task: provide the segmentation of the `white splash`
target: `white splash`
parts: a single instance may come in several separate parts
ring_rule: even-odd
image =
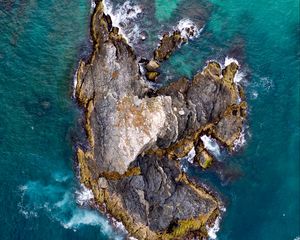
[[[192,164],[194,163],[194,158],[196,155],[195,148],[193,147],[186,156],[182,158],[178,158],[178,159],[180,162],[180,167],[183,172],[188,172],[189,166],[187,162],[188,162]]]
[[[236,151],[242,147],[246,144],[246,135],[245,131],[246,131],[244,127],[242,130],[242,131],[239,136],[233,143],[233,150]]]
[[[96,211],[92,211],[84,208],[79,208],[75,201],[73,192],[68,188],[66,188],[65,182],[60,182],[53,179],[53,184],[45,185],[39,181],[30,181],[19,187],[20,195],[20,202],[18,203],[19,211],[26,219],[36,217],[41,213],[47,215],[51,221],[57,221],[65,228],[71,229],[76,232],[81,226],[99,226],[103,233],[113,237],[113,239],[122,239],[118,234],[114,232],[112,227],[107,219],[98,214]],[[77,201],[81,202],[90,201],[92,197],[92,193],[82,186],[82,190],[77,193],[79,193]],[[62,173],[58,175],[66,175],[66,173]]]
[[[238,84],[242,82],[242,80],[244,80],[246,76],[247,75],[243,72],[239,70],[238,70],[235,75],[234,79],[234,83]],[[240,67],[240,65],[238,61],[234,58],[231,58],[227,56],[225,58],[224,67],[225,67],[231,64],[231,63],[235,63],[236,64]]]
[[[240,66],[238,61],[234,58],[231,58],[227,56],[225,57],[225,61],[224,65],[225,67],[231,64],[232,63],[234,63],[238,65],[239,66]]]
[[[133,5],[130,1],[126,1],[121,5],[117,5],[114,10],[113,4],[109,1],[111,0],[105,0],[104,3],[104,12],[110,16],[112,21],[113,26],[118,27],[120,32],[127,41],[129,43],[136,42],[139,38],[140,32],[139,28],[136,24],[132,25],[132,21],[138,18],[142,11],[141,7],[138,5]]]
[[[78,67],[74,75],[73,80],[73,94],[72,95],[74,99],[76,96],[75,97],[76,93],[76,89],[78,81],[77,77],[78,73]]]
[[[217,239],[217,233],[220,229],[220,222],[222,218],[219,216],[218,216],[215,221],[212,227],[206,226],[208,234],[209,239],[212,240]],[[221,206],[220,209],[221,212],[226,212],[226,208],[223,206]]]
[[[237,90],[238,92],[237,86],[238,88],[238,84],[239,86],[244,79],[245,81],[246,74],[240,70],[237,70],[237,71],[234,77],[233,81],[235,84]],[[234,63],[238,65],[240,69],[240,65],[239,63],[235,58],[231,58],[227,56],[226,55],[224,65],[221,66],[224,68],[231,64],[232,63]],[[237,102],[238,104],[241,103],[242,100],[240,96],[238,96]]]
[[[218,218],[216,219],[213,226],[208,228],[207,231],[209,238],[210,239],[217,239],[217,233],[220,229],[220,222],[221,218],[220,217],[216,217]]]
[[[238,70],[236,74],[235,75],[234,79],[234,83],[238,84],[239,83],[244,79],[245,79],[246,76],[244,72],[243,74],[243,72]]]
[[[196,154],[195,149],[194,147],[193,147],[188,154],[187,157],[186,156],[188,162],[193,163],[194,162],[194,158]]]
[[[129,240],[139,240],[136,238],[131,236],[130,238],[129,236]]]
[[[300,240],[300,239],[299,235],[298,237],[294,238],[294,240]]]
[[[96,6],[96,4],[94,0],[91,0],[91,9],[94,9]]]
[[[78,190],[75,192],[76,196],[76,202],[81,206],[82,206],[87,203],[88,203],[95,198],[94,197],[92,190],[91,190],[87,188],[83,185],[81,185],[81,190]]]
[[[193,161],[195,156],[196,156],[195,148],[193,147],[185,157],[177,159],[180,160],[186,160],[191,163],[195,162]]]
[[[191,20],[186,18],[185,19],[181,19],[177,25],[175,29],[175,30],[179,30],[181,33],[181,37],[187,40],[197,38],[200,34],[202,32],[203,28],[199,29],[195,23]]]
[[[220,157],[221,154],[219,145],[218,144],[216,140],[217,139],[215,139],[210,136],[204,135],[200,137],[202,138],[201,139],[203,143],[205,148],[212,154],[216,157]]]

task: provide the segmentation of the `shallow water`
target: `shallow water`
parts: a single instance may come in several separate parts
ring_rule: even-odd
[[[203,67],[208,59],[216,59],[224,62],[226,55],[239,59],[245,78],[241,81],[245,85],[249,108],[249,118],[247,134],[247,144],[234,156],[224,155],[222,175],[209,171],[205,173],[191,168],[191,173],[220,192],[226,204],[227,210],[222,220],[218,240],[250,239],[292,240],[300,236],[299,203],[299,133],[299,70],[299,2],[295,0],[257,0],[251,1],[223,0],[159,1],[135,0],[144,12],[134,22],[141,30],[147,30],[149,36],[145,42],[140,42],[138,52],[153,48],[162,29],[171,30],[184,15],[195,21],[206,21],[200,37],[181,47],[163,67],[171,82],[182,74],[190,77]],[[79,207],[76,201],[76,192],[81,189],[74,175],[73,155],[73,143],[78,140],[79,111],[72,100],[72,79],[79,57],[88,51],[88,34],[90,2],[85,0],[64,1],[29,0],[9,1],[0,1],[0,153],[0,173],[1,199],[0,235],[2,239],[115,239],[117,235],[108,224],[106,219],[87,207]]]

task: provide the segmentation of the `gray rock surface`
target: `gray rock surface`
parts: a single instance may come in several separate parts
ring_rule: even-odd
[[[209,196],[200,198],[199,196],[191,187],[184,183],[176,180],[180,176],[180,171],[174,161],[170,161],[165,158],[161,159],[156,156],[147,156],[143,157],[139,157],[134,165],[141,168],[141,175],[129,177],[116,181],[109,181],[109,191],[114,192],[121,193],[124,206],[127,209],[142,223],[149,226],[152,231],[162,231],[168,228],[172,222],[182,219],[188,219],[196,217],[200,215],[207,214],[213,209],[218,207],[214,199],[210,198]]]
[[[92,17],[91,31],[94,44],[94,51],[88,63],[81,62],[77,75],[76,98],[85,110],[85,128],[89,142],[86,151],[78,149],[78,156],[82,182],[92,189],[98,204],[103,205],[105,210],[123,223],[132,235],[142,239],[171,239],[175,236],[181,238],[192,232],[203,232],[203,224],[216,217],[215,212],[219,210],[220,201],[214,196],[190,181],[181,170],[176,159],[180,155],[185,156],[194,147],[200,151],[202,129],[209,129],[209,133],[228,146],[239,136],[245,116],[245,105],[238,105],[238,92],[233,80],[239,66],[232,64],[224,69],[216,62],[210,62],[201,73],[196,74],[192,81],[183,78],[161,89],[153,89],[139,71],[137,58],[133,50],[113,26],[110,17],[103,13],[103,7],[100,0]],[[169,43],[160,47],[157,60],[162,61],[178,46],[176,37],[181,34],[177,32],[175,38],[162,40]],[[181,225],[183,221],[193,221],[191,225]],[[169,44],[172,49],[167,50]]]

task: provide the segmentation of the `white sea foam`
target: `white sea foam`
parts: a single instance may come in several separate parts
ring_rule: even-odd
[[[187,172],[188,170],[188,165],[183,162],[184,163],[181,163],[180,167],[183,172]]]
[[[114,219],[113,224],[116,228],[120,230],[126,234],[128,233],[128,232],[125,227],[123,223]]]
[[[183,161],[181,160],[185,160],[192,164],[194,163],[194,158],[196,155],[195,148],[193,147],[185,157],[177,159],[181,161],[181,165],[182,170],[185,172],[188,170],[188,166],[185,161]]]
[[[19,186],[19,190],[21,194],[21,199],[19,203],[18,204],[19,212],[27,219],[32,217],[36,217],[38,216],[37,212],[31,209],[27,208],[26,207],[24,204],[24,197],[26,193],[27,189],[28,191],[28,186],[26,185],[21,185],[23,186]]]
[[[192,163],[194,163],[194,159],[196,155],[196,152],[194,147],[193,147],[186,156],[182,158],[178,158],[178,159],[180,162],[180,167],[183,172],[187,172],[189,168],[189,164],[188,163],[194,164]]]
[[[81,189],[76,191],[75,193],[76,195],[76,202],[81,206],[82,206],[87,203],[88,203],[95,198],[94,197],[92,190],[91,190],[87,188],[82,184],[81,187]]]
[[[139,239],[132,237],[127,238],[130,240],[137,240]]]
[[[96,4],[94,0],[91,0],[91,7],[93,10],[96,6]]]
[[[133,21],[138,18],[142,11],[141,7],[138,5],[133,5],[130,1],[126,1],[121,5],[117,5],[114,9],[113,5],[110,0],[105,0],[104,3],[104,12],[109,15],[111,16],[113,26],[118,27],[120,32],[130,45],[130,43],[135,43],[139,38],[140,32],[139,28],[137,24],[132,24],[132,20]]]
[[[243,71],[239,70],[238,69],[234,77],[234,80],[233,80],[236,86],[236,87],[242,83],[245,79],[246,75]],[[238,61],[234,58],[231,58],[227,56],[225,58],[224,65],[222,66],[223,68],[231,64],[231,63],[235,63],[236,64],[240,67],[240,65]],[[240,103],[242,100],[239,96],[237,102],[238,103]]]
[[[179,30],[181,33],[181,37],[187,39],[187,40],[190,39],[197,38],[200,34],[202,32],[203,28],[199,29],[195,23],[191,20],[186,18],[185,19],[181,19],[177,25],[175,29],[175,30]]]
[[[53,177],[53,184],[45,185],[39,181],[30,181],[19,187],[20,195],[20,200],[18,204],[19,212],[26,218],[38,217],[40,213],[46,214],[52,221],[57,221],[64,227],[75,231],[83,225],[95,226],[99,226],[104,233],[110,236],[113,236],[113,239],[118,239],[119,237],[113,230],[107,219],[100,216],[97,212],[82,208],[79,208],[75,201],[73,192],[65,186],[64,182],[57,181]],[[82,204],[92,199],[92,193],[86,188],[82,187],[77,196],[77,201]],[[62,176],[67,174],[58,174]]]
[[[300,236],[299,236],[295,238],[293,239],[295,240],[300,240]]]
[[[75,97],[77,84],[78,82],[77,76],[78,74],[78,69],[77,69],[74,75],[73,80],[73,95],[72,93],[73,97],[74,99]]]
[[[236,83],[237,84],[242,82],[242,80],[244,80],[246,75],[245,74],[245,73],[239,70],[238,70],[234,78],[234,83]]]
[[[238,84],[242,82],[242,80],[244,80],[246,75],[245,74],[245,73],[239,70],[238,70],[236,74],[235,73],[234,81],[237,85]],[[231,64],[231,63],[235,63],[236,64],[240,67],[240,65],[238,61],[234,58],[231,58],[227,56],[225,58],[224,67],[225,67]]]
[[[216,219],[213,226],[208,228],[207,231],[209,238],[210,239],[217,239],[217,233],[220,229],[220,222],[221,218],[220,217],[216,217],[218,218]]]
[[[231,63],[235,63],[239,66],[240,66],[238,61],[234,58],[231,58],[227,56],[225,57],[225,61],[224,65],[225,67],[231,64]]]
[[[220,157],[221,153],[220,148],[216,140],[217,139],[215,139],[210,136],[205,135],[201,136],[201,139],[203,143],[205,148],[212,154],[216,157]]]
[[[242,131],[237,139],[234,141],[233,146],[233,150],[236,151],[242,147],[246,144],[246,131],[245,127],[243,127]]]
[[[209,239],[212,240],[217,239],[217,233],[220,229],[220,223],[222,218],[219,216],[218,216],[215,221],[213,225],[214,226],[208,227],[210,226],[206,226],[208,234]],[[220,207],[221,212],[226,212],[226,208],[223,206]]]
[[[193,163],[194,162],[194,158],[196,154],[195,149],[194,147],[193,147],[188,154],[186,158],[188,162]]]

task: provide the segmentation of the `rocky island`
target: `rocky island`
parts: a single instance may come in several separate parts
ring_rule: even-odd
[[[212,164],[214,157],[204,145],[203,136],[213,138],[229,150],[233,151],[235,141],[239,138],[245,119],[247,106],[243,98],[242,89],[233,81],[239,67],[234,61],[225,67],[215,61],[208,62],[206,67],[191,79],[182,78],[166,86],[156,88],[148,81],[156,81],[159,74],[158,69],[161,62],[166,60],[176,49],[188,39],[178,31],[164,35],[151,60],[142,60],[135,54],[134,48],[129,45],[112,21],[110,16],[105,13],[102,0],[96,3],[91,22],[91,36],[94,48],[89,60],[80,62],[76,75],[76,99],[84,111],[84,127],[88,142],[79,146],[77,152],[80,180],[86,187],[92,190],[97,208],[103,213],[123,223],[130,237],[141,239],[191,239],[195,237],[202,239],[207,238],[207,230],[221,214],[222,202],[219,197],[198,184],[181,168],[180,160],[192,153],[194,163],[204,170]],[[187,29],[186,34],[194,35],[193,29]]]

